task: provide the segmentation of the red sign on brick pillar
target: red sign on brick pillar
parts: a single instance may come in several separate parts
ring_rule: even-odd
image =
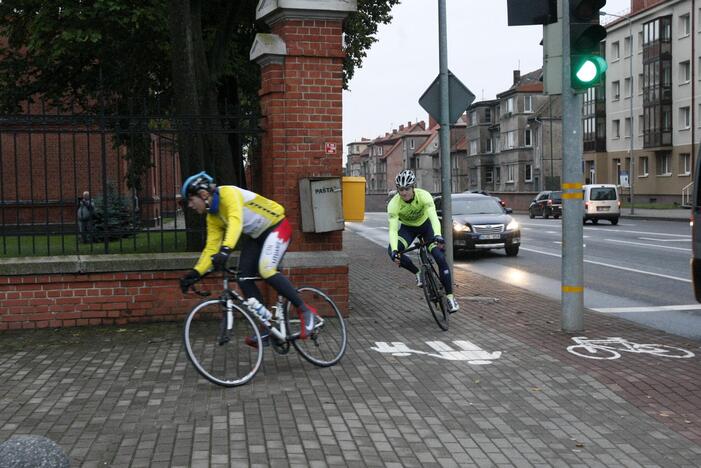
[[[342,248],[341,231],[317,233],[305,233],[301,231],[300,181],[306,178],[342,176],[342,154],[328,149],[342,147],[342,98],[343,72],[342,23],[347,14],[357,9],[357,0],[260,0],[257,9],[257,19],[265,21],[271,27],[271,34],[258,34],[252,47],[250,57],[261,65],[260,105],[263,116],[261,125],[265,131],[262,140],[262,162],[259,175],[262,186],[255,189],[284,205],[294,230],[290,253],[314,251],[312,263],[332,269],[340,284],[345,282],[345,291],[341,293],[347,295],[347,259],[338,253]],[[343,272],[338,277],[339,265]]]

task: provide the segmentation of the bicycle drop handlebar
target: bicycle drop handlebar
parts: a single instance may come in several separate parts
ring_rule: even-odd
[[[222,278],[236,281],[238,278],[238,268],[228,267],[221,271],[211,270],[202,275],[197,282],[202,281],[206,277],[212,275],[212,274],[222,272]],[[186,294],[191,291],[196,294],[202,297],[207,297],[211,296],[211,291],[199,289],[196,287],[197,283],[192,283],[188,288]]]

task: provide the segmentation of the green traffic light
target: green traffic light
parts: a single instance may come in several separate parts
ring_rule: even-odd
[[[607,63],[602,57],[595,55],[584,57],[573,67],[574,80],[573,81],[573,87],[582,89],[594,86],[599,82],[602,76],[607,69]]]

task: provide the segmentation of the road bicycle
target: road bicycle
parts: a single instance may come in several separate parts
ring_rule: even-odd
[[[413,251],[418,251],[420,262],[420,274],[423,285],[423,291],[428,306],[437,324],[442,330],[447,331],[449,327],[449,307],[445,289],[441,281],[437,264],[427,248],[434,242],[426,242],[421,236],[413,245],[413,246],[399,253],[403,255]]]
[[[291,344],[308,362],[321,367],[329,367],[340,361],[347,347],[347,334],[345,322],[339,309],[332,299],[322,291],[314,287],[301,287],[297,289],[301,298],[315,313],[316,323],[309,337],[301,340],[301,312],[282,296],[278,295],[275,305],[270,310],[272,315],[267,324],[244,303],[244,298],[238,291],[229,288],[230,282],[241,280],[260,280],[260,277],[239,277],[238,269],[228,268],[223,274],[223,290],[217,299],[206,300],[195,306],[187,316],[184,329],[184,340],[187,356],[197,371],[210,382],[227,387],[242,386],[252,379],[262,366],[264,343],[261,336],[260,327],[269,331],[269,344],[279,354],[288,354]],[[188,289],[203,297],[209,296],[211,292],[200,290],[193,285]]]
[[[605,360],[619,359],[621,356],[620,352],[627,352],[641,354],[650,354],[655,356],[673,358],[689,358],[694,356],[693,352],[687,350],[666,345],[656,344],[639,344],[631,342],[619,337],[611,337],[604,339],[589,339],[586,337],[573,337],[572,339],[577,344],[569,346],[567,349],[570,353],[583,357],[592,359]]]

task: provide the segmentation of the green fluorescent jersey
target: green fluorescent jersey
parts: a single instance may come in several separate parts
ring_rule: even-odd
[[[400,224],[411,226],[420,226],[429,218],[435,235],[441,235],[441,229],[434,203],[433,198],[428,191],[422,189],[414,188],[414,198],[409,202],[404,202],[398,192],[390,201],[387,208],[389,223],[389,241],[392,250],[398,250],[398,235]]]

